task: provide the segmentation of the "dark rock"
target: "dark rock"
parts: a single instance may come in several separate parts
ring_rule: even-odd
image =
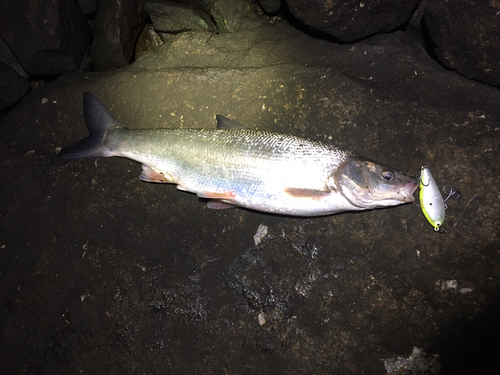
[[[3,39],[0,38],[0,61],[5,63],[15,70],[19,75],[27,79],[30,78],[28,74],[21,65],[16,58],[12,53],[8,46],[4,43]]]
[[[332,1],[314,0],[305,1],[297,0],[286,0],[293,15],[305,24],[313,29],[325,32],[341,42],[351,42],[362,39],[375,34],[389,32],[401,26],[409,19],[419,0],[383,0],[367,1],[351,0],[347,1],[337,0]]]
[[[279,12],[281,8],[282,3],[281,0],[258,0],[258,2],[261,7],[266,14],[273,15]]]
[[[416,10],[412,15],[406,26],[405,32],[407,32],[411,37],[425,48],[428,49],[429,38],[427,34],[427,30],[425,29],[423,19],[426,5],[428,0],[421,0],[418,5]]]
[[[94,21],[93,39],[90,51],[90,56],[93,67],[99,71],[111,70],[128,65],[131,61],[134,54],[135,43],[145,25],[145,21],[147,16],[143,6],[143,0],[99,0],[98,9]]]
[[[171,34],[161,33],[157,33],[153,25],[148,23],[140,35],[136,45],[135,52],[135,58],[136,60],[148,52],[156,49],[166,41],[172,36]]]
[[[145,9],[152,21],[156,31],[172,33],[176,33],[181,31],[196,30],[210,30],[215,32],[216,28],[210,18],[209,14],[194,6],[190,6],[173,2],[174,1],[156,1],[145,4]]]
[[[78,0],[79,5],[82,10],[86,15],[90,15],[94,14],[97,10],[97,5],[98,1],[96,0]]]
[[[232,0],[200,0],[199,3],[202,8],[212,17],[219,33],[229,32],[234,32],[243,29],[248,29],[262,25],[262,22],[249,0],[240,0],[236,1]]]
[[[282,24],[274,26],[218,35],[205,31],[182,32],[129,66],[112,72],[67,74],[27,95],[0,123],[0,190],[0,323],[0,373],[167,374],[337,374],[386,375],[383,359],[409,355],[415,346],[440,357],[442,373],[498,374],[500,262],[500,201],[498,197],[500,91],[442,68],[403,32],[377,36],[348,46],[313,38]],[[139,182],[140,164],[119,157],[62,161],[51,159],[58,149],[89,135],[84,124],[82,98],[84,90],[95,94],[121,123],[132,128],[189,127],[215,128],[215,114],[223,114],[253,128],[303,135],[322,140],[416,174],[423,163],[428,165],[441,188],[446,182],[462,192],[462,199],[450,201],[443,227],[448,234],[435,233],[422,214],[418,202],[392,208],[306,219],[265,214],[243,209],[210,211],[195,195],[179,192],[174,186]],[[262,223],[268,227],[267,236],[256,246],[254,236]],[[457,288],[443,289],[453,279]],[[451,371],[465,366],[468,371]]]
[[[0,1],[0,10],[2,17],[0,24],[0,35],[23,67],[31,76],[57,75],[77,70],[88,47],[90,32],[88,24],[80,7],[77,0],[18,0],[14,1]]]
[[[15,70],[5,63],[0,62],[0,110],[7,108],[12,106],[18,102],[29,92],[30,86],[26,78],[19,75]]]
[[[429,0],[425,10],[425,22],[428,28],[430,35],[435,46],[434,51],[440,62],[446,66],[467,77],[493,85],[500,85],[500,26],[500,8],[498,3],[494,4],[487,0],[481,0],[472,2],[465,0],[449,1]]]

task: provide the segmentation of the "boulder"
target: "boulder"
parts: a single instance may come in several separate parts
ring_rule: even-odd
[[[142,56],[147,53],[156,49],[170,38],[173,35],[166,33],[157,33],[154,28],[153,24],[147,24],[144,28],[140,35],[136,45],[135,52],[135,60],[139,59]]]
[[[206,11],[212,18],[219,33],[232,32],[248,29],[262,25],[262,21],[255,10],[250,0],[240,0],[236,1],[232,0],[200,0],[198,3],[200,7]]]
[[[88,48],[90,37],[90,29],[83,13],[78,4],[78,0],[16,0],[18,1],[0,1],[0,11],[2,15],[2,22],[0,22],[0,35],[24,69],[32,76],[53,76],[77,70]]]
[[[258,0],[258,2],[260,6],[266,14],[273,15],[277,13],[281,10],[282,4],[281,0]]]
[[[215,32],[216,30],[215,26],[210,18],[210,15],[194,5],[187,5],[176,3],[172,1],[155,1],[157,2],[146,3],[145,9],[152,21],[155,29],[158,32],[176,33],[181,31],[196,30],[210,30]]]
[[[144,0],[99,0],[97,12],[93,20],[94,25],[93,32],[93,39],[90,50],[90,57],[92,66],[95,70],[102,71],[111,70],[128,65],[132,60],[137,39],[144,27],[147,15],[144,9]]]
[[[97,5],[98,1],[96,0],[79,0],[78,2],[80,7],[84,13],[86,15],[90,15],[94,14],[97,10]]]
[[[30,90],[30,86],[26,78],[18,74],[15,70],[5,63],[0,61],[0,110],[8,108],[20,101]]]
[[[440,362],[443,373],[473,373],[478,367],[485,373],[498,373],[497,362],[484,362],[484,353],[498,352],[498,301],[500,258],[500,204],[498,193],[500,91],[442,68],[402,31],[381,35],[347,46],[313,38],[285,24],[217,35],[204,30],[179,33],[129,66],[110,72],[69,73],[27,95],[0,123],[1,190],[0,261],[1,308],[0,373],[59,373],[244,374],[387,374],[385,365],[402,372],[392,359],[410,356],[415,345]],[[81,100],[85,91],[93,93],[120,122],[131,128],[215,128],[215,114],[222,114],[254,129],[283,132],[318,139],[417,175],[422,164],[427,164],[440,187],[450,183],[463,197],[449,201],[442,233],[436,233],[423,217],[418,202],[391,208],[313,218],[285,217],[240,209],[212,211],[194,195],[178,191],[175,186],[140,182],[141,164],[120,157],[64,161],[51,159],[58,150],[87,136]]]
[[[409,20],[418,3],[418,0],[380,0],[368,1],[350,0],[346,1],[338,0],[329,1],[319,0],[310,0],[306,1],[296,0],[286,0],[292,14],[310,28],[323,32],[341,42],[351,42],[362,39],[375,34],[392,31],[401,26]]]
[[[433,51],[441,63],[447,67],[467,77],[492,85],[500,86],[500,5],[487,0],[481,0],[472,2],[464,0],[451,1],[429,0],[425,10],[425,22],[434,46]]]

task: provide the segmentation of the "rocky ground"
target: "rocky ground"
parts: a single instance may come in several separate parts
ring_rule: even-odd
[[[181,33],[131,65],[111,72],[69,74],[35,90],[1,121],[0,246],[0,365],[2,373],[213,374],[307,373],[380,374],[426,370],[446,374],[495,373],[500,368],[498,306],[500,254],[499,146],[500,136],[500,91],[445,70],[401,31],[379,36],[349,45],[340,45],[311,37],[283,23],[240,33],[215,35],[205,30]],[[81,109],[84,90],[95,94],[118,120],[134,128],[167,127],[215,127],[215,114],[228,115],[251,128],[284,132],[323,140],[417,175],[422,163],[428,165],[439,185],[449,184],[462,193],[460,200],[451,200],[443,227],[447,234],[435,233],[415,203],[387,209],[314,218],[281,217],[241,209],[213,211],[195,196],[175,190],[175,186],[140,182],[140,164],[120,158],[59,161],[51,159],[58,150],[87,136]],[[257,245],[253,237],[261,225],[267,226],[267,235]]]

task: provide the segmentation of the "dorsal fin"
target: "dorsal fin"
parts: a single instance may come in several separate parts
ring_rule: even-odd
[[[217,129],[221,130],[222,129],[248,129],[248,128],[236,121],[221,115],[216,115],[217,123]]]

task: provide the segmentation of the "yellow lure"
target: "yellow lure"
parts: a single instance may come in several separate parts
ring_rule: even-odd
[[[440,227],[444,221],[445,217],[445,206],[443,198],[439,189],[428,168],[424,164],[421,170],[419,199],[422,211],[429,223],[433,226],[435,231],[439,231]]]

